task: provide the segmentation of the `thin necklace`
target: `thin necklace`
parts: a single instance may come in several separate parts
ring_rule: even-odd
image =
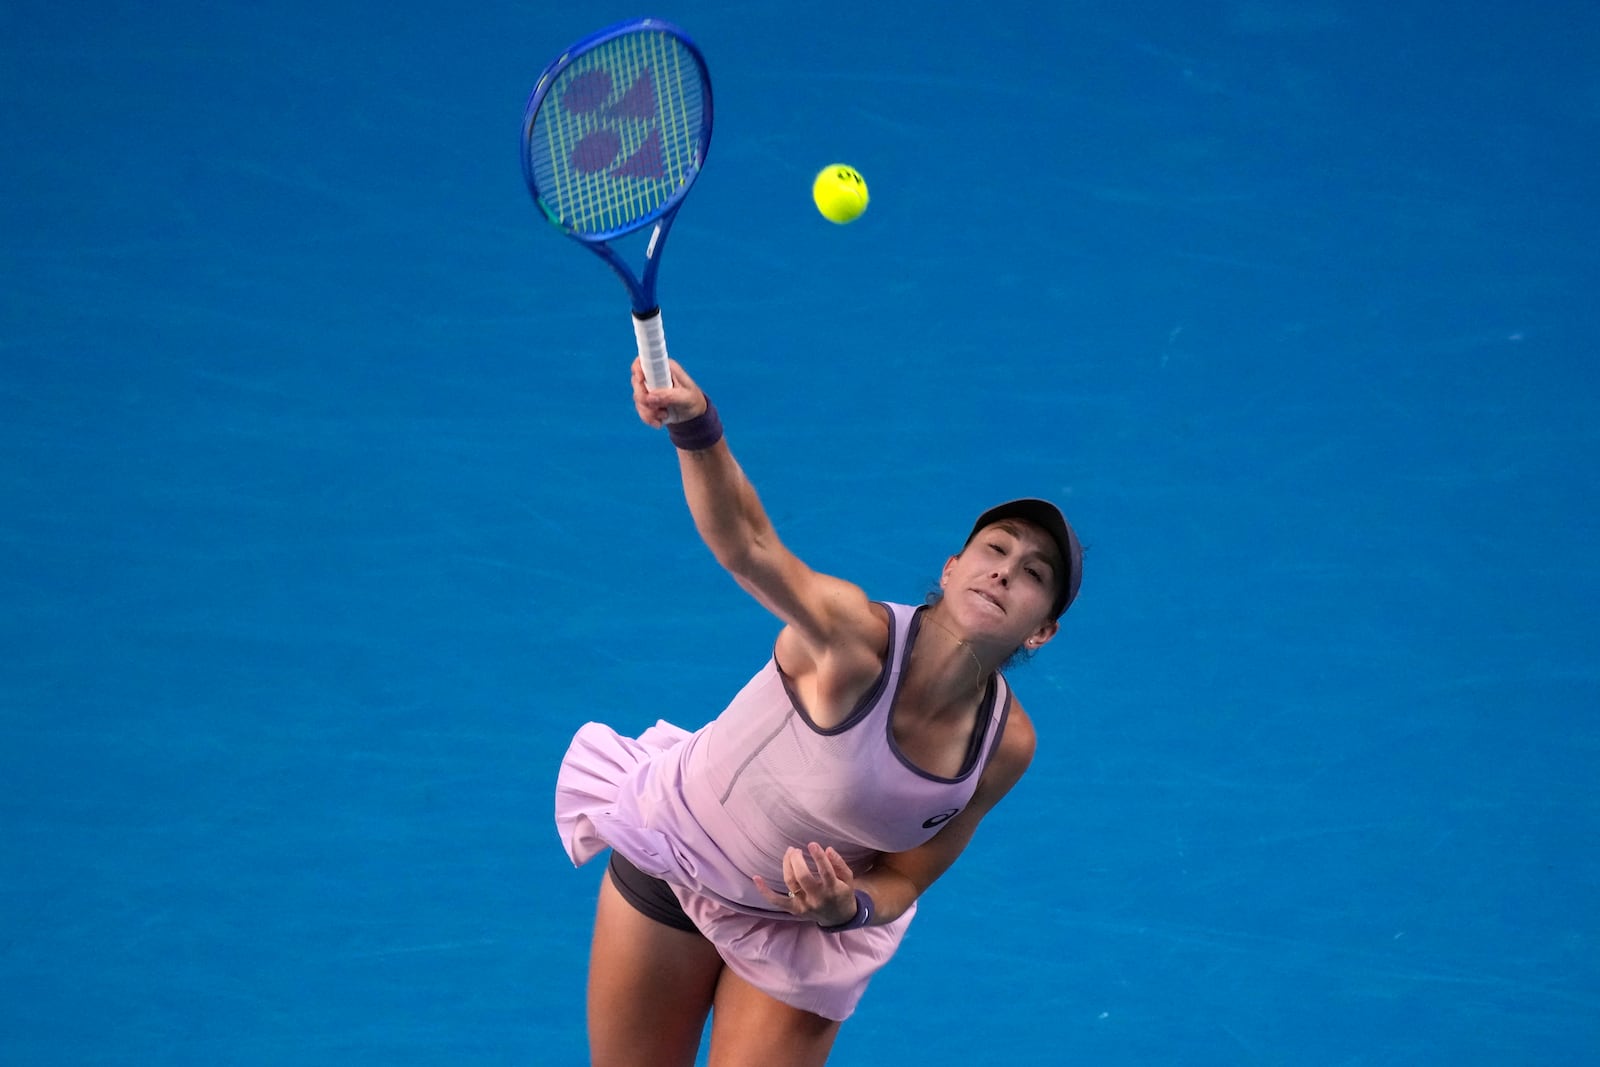
[[[975,670],[975,689],[981,692],[984,686],[985,674],[981,661],[967,641],[961,638],[935,618],[930,612],[925,617],[925,621],[930,622],[950,636],[961,647],[967,651],[974,664]]]

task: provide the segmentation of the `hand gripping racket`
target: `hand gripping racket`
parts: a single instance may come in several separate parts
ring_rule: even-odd
[[[672,385],[655,283],[665,242],[676,214],[704,164],[712,127],[712,99],[708,71],[699,50],[680,29],[659,19],[645,18],[618,24],[578,41],[543,71],[528,102],[522,132],[522,165],[528,186],[541,212],[567,235],[588,247],[609,264],[630,291],[637,348],[650,389]],[[641,274],[635,274],[609,242],[652,225]]]

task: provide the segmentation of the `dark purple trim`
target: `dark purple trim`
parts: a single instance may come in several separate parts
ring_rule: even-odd
[[[918,766],[902,752],[895,740],[893,729],[893,719],[900,695],[898,688],[884,719],[884,729],[888,747],[899,762],[911,772],[926,780],[949,784],[959,783],[968,779],[984,760],[977,758],[983,753],[995,707],[997,675],[991,674],[985,692],[979,703],[973,735],[957,776],[949,778],[933,774]],[[918,607],[912,619],[906,643],[906,659],[910,655],[913,644],[920,631],[920,621],[927,607]],[[1009,692],[1005,711],[1009,713]]]
[[[999,720],[993,735],[992,741],[983,755],[982,766],[986,768],[997,751],[1002,740],[1012,707],[1014,697],[1009,685],[1001,675],[1001,682],[1005,685],[1004,705],[1000,712]]]
[[[775,650],[773,656],[773,663],[792,707],[811,731],[822,736],[830,736],[843,733],[863,720],[881,696],[891,676],[895,661],[897,645],[897,618],[892,608],[881,602],[872,602],[873,606],[884,611],[888,618],[889,634],[883,669],[871,688],[838,726],[828,729],[819,728],[791,686],[789,676],[777,661]]]

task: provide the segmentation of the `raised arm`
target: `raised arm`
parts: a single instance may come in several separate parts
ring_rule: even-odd
[[[887,621],[871,606],[863,591],[851,583],[811,570],[780,541],[753,486],[733,456],[726,440],[708,428],[708,399],[691,377],[674,360],[672,388],[649,391],[640,364],[635,360],[632,377],[635,404],[642,421],[658,429],[674,419],[682,438],[687,425],[695,439],[677,448],[685,497],[700,535],[721,565],[754,597],[788,626],[780,642],[780,654],[787,640],[791,652],[781,665],[792,675],[817,668],[849,688],[849,679],[860,674],[874,676],[887,640]]]

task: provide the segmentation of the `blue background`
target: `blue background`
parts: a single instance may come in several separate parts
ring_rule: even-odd
[[[1042,736],[1036,765],[926,902],[912,937],[840,1036],[833,1063],[1581,1064],[1600,1052],[1600,660],[1600,434],[1595,425],[1600,20],[1592,6],[1343,2],[864,4],[824,8],[688,2],[662,10],[700,40],[715,76],[718,125],[707,170],[674,230],[661,288],[671,349],[718,399],[734,445],[786,539],[808,562],[892,599],[919,599],[980,508],[1022,492],[1061,500],[1091,548],[1084,591],[1055,644],[1012,677]],[[579,723],[703,722],[765,657],[775,625],[719,572],[693,535],[666,443],[636,423],[627,395],[632,342],[623,291],[601,264],[539,220],[520,181],[515,137],[537,71],[570,41],[637,10],[614,5],[92,4],[7,0],[0,16],[0,891],[0,1061],[21,1064],[571,1064],[583,1062],[583,982],[597,868],[572,871],[549,823],[554,766]],[[810,176],[833,160],[857,165],[874,194],[862,221],[835,228],[810,207]]]

